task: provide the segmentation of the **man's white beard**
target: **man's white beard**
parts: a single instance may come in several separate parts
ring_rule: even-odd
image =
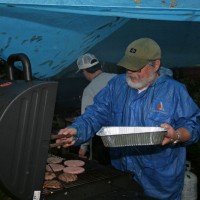
[[[144,88],[150,83],[154,80],[157,74],[155,73],[153,73],[150,77],[145,80],[141,82],[136,83],[132,82],[130,77],[127,73],[126,76],[126,81],[128,85],[132,88],[136,89],[140,89]],[[134,75],[133,77],[139,78],[138,75]]]

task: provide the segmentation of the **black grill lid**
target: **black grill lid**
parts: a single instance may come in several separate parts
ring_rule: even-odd
[[[43,179],[45,170],[46,160],[48,152],[53,115],[57,88],[57,82],[30,81],[18,80],[13,82],[0,83],[0,162],[0,182],[1,186],[7,189],[17,199],[26,200],[33,199],[34,192],[42,190]]]

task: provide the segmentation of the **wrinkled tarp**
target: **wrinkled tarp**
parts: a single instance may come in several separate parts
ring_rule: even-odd
[[[119,1],[111,0],[104,1],[100,0],[70,0],[66,1],[60,0],[50,0],[52,1],[44,0],[8,0],[4,1],[0,0],[0,3],[15,4],[19,7],[35,9],[70,13],[83,14],[88,14],[106,16],[114,16],[130,18],[149,19],[167,20],[200,21],[200,4],[199,0],[187,1],[189,0],[150,0],[123,0]]]
[[[99,54],[100,59],[116,63],[119,59],[128,43],[138,37],[147,35],[157,39],[163,46],[163,42],[160,38],[165,39],[166,46],[162,48],[166,51],[167,58],[174,53],[179,53],[175,57],[175,64],[180,66],[185,65],[192,65],[200,63],[197,57],[200,52],[199,44],[200,40],[197,34],[200,28],[199,24],[200,20],[200,0],[194,0],[190,2],[186,0],[163,0],[159,1],[155,0],[150,1],[134,0],[113,1],[109,0],[105,1],[99,0],[70,0],[66,1],[56,0],[49,1],[45,0],[8,0],[4,1],[0,0],[0,24],[1,28],[0,35],[0,56],[5,58],[12,53],[25,53],[29,56],[32,66],[33,76],[37,78],[43,79],[54,76],[72,65],[79,55],[89,51]],[[172,35],[173,50],[168,49],[168,42]],[[173,65],[174,59],[170,59],[172,60],[163,64]],[[185,49],[188,44],[188,51],[182,51]],[[153,24],[154,29],[148,25]],[[20,64],[16,67],[21,68]],[[193,54],[193,58],[189,56]],[[171,33],[175,34],[175,36],[170,34]]]

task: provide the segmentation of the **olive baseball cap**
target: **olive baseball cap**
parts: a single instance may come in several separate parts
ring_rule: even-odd
[[[130,43],[126,49],[124,57],[122,58],[118,64],[118,65],[130,70],[135,71],[137,71],[141,69],[147,64],[152,61],[156,60],[161,59],[161,50],[158,44],[153,40],[149,38],[140,38]]]

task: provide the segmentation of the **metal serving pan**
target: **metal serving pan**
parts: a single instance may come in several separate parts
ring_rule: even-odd
[[[97,135],[101,137],[102,140],[105,147],[120,147],[127,146],[146,145],[157,145],[161,144],[164,138],[165,132],[166,134],[166,129],[159,127],[102,127],[97,133]]]

